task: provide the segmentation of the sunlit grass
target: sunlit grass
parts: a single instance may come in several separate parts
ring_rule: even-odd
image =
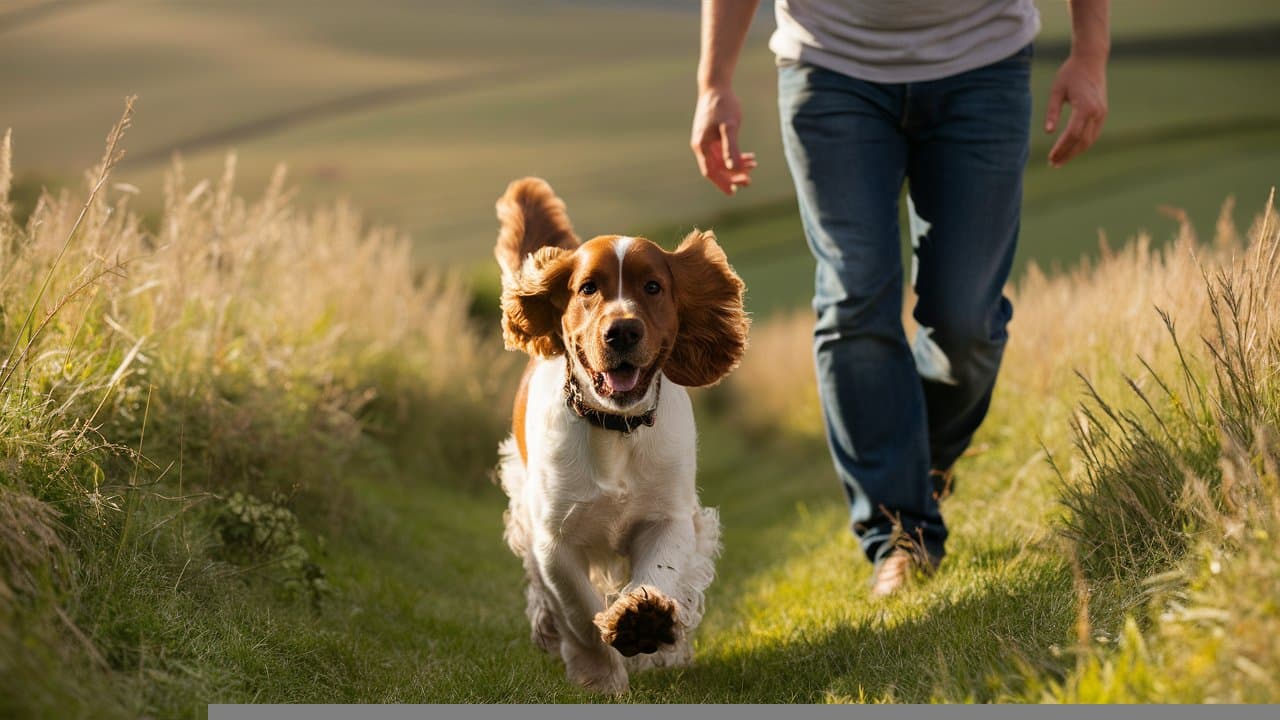
[[[218,180],[187,183],[178,164],[169,177],[158,229],[147,231],[129,208],[136,189],[109,181],[129,114],[113,131],[102,165],[88,174],[88,194],[45,195],[22,226],[10,218],[8,138],[0,152],[0,474],[6,521],[0,529],[0,710],[20,714],[146,714],[151,708],[184,709],[224,692],[251,698],[261,662],[256,634],[278,624],[277,611],[306,623],[327,582],[324,537],[365,521],[353,503],[361,482],[394,472],[397,482],[427,482],[471,494],[487,486],[490,455],[504,424],[497,407],[515,364],[485,349],[490,338],[469,321],[470,294],[458,278],[415,268],[406,239],[387,229],[370,229],[344,204],[303,213],[293,205],[282,174],[255,200],[236,195],[233,157]],[[245,540],[247,553],[233,553],[223,526],[233,490],[254,498],[244,516],[262,533],[283,532],[281,542]]]
[[[527,642],[518,563],[500,542],[503,496],[488,480],[519,358],[503,352],[494,328],[476,326],[475,294],[456,277],[414,270],[406,240],[390,230],[369,229],[347,205],[303,211],[280,178],[254,199],[238,195],[233,161],[212,181],[190,181],[174,167],[154,230],[131,214],[136,189],[88,178],[99,193],[47,195],[24,226],[8,214],[7,149],[0,147],[0,346],[9,356],[0,383],[0,715],[199,716],[206,702],[580,702],[600,699],[565,684],[563,667]],[[725,544],[692,667],[636,676],[626,702],[1275,701],[1279,527],[1275,254],[1280,234],[1272,214],[1242,232],[1225,212],[1214,240],[1202,243],[1189,228],[1159,251],[1142,238],[1068,274],[1031,271],[1011,292],[1016,309],[1007,356],[989,419],[958,468],[959,489],[944,505],[953,538],[939,574],[884,602],[866,597],[869,569],[853,540],[817,418],[806,312],[760,322],[743,368],[719,389],[698,393],[701,498],[721,510]],[[258,539],[246,541],[226,531],[228,513]]]

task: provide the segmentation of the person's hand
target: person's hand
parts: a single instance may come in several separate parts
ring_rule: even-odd
[[[1107,113],[1106,58],[1073,53],[1059,69],[1051,89],[1046,115],[1045,132],[1052,133],[1057,130],[1064,101],[1071,106],[1070,118],[1065,129],[1049,152],[1048,158],[1051,165],[1059,167],[1089,148],[1099,138]]]
[[[741,123],[741,109],[738,99],[731,89],[711,87],[700,92],[693,122],[691,146],[702,174],[726,195],[733,195],[738,188],[750,185],[751,181],[750,173],[757,165],[754,153],[740,151],[738,143],[738,133]]]

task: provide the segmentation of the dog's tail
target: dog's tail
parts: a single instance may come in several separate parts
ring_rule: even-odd
[[[557,247],[571,250],[577,248],[580,243],[569,222],[564,203],[545,180],[532,176],[511,182],[496,204],[497,216],[501,225],[494,253],[506,279],[517,274],[525,258],[543,247]]]

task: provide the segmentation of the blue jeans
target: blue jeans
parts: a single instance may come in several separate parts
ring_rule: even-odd
[[[967,447],[988,410],[1013,308],[1002,292],[1011,267],[1019,226],[1023,171],[1028,158],[1031,104],[1029,85],[1031,46],[1010,57],[982,68],[934,81],[900,84],[871,83],[800,62],[779,69],[779,99],[784,147],[795,185],[807,241],[816,260],[814,352],[829,448],[850,504],[852,526],[868,558],[878,562],[905,534],[935,562],[941,560],[947,535],[930,470],[948,470]],[[913,314],[951,364],[950,383],[921,379],[901,322],[904,285],[898,206],[905,181],[916,214],[928,229],[918,241],[914,282],[917,299]]]

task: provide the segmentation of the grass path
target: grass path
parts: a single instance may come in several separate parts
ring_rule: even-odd
[[[235,198],[233,173],[189,192],[178,181],[159,236],[145,233],[123,197],[49,198],[24,230],[7,217],[8,148],[0,148],[0,247],[11,270],[0,279],[0,304],[36,313],[47,298],[72,298],[100,266],[108,279],[33,331],[17,315],[0,317],[6,341],[21,352],[22,381],[0,394],[0,717],[199,717],[208,702],[575,702],[600,700],[568,685],[561,664],[536,650],[528,638],[519,565],[500,539],[505,498],[488,480],[516,366],[501,352],[492,317],[477,325],[477,297],[457,282],[412,272],[409,243],[389,233],[367,232],[346,205],[302,213],[278,187],[255,201]],[[1212,247],[1196,243],[1189,225],[1168,254],[1140,242],[1065,276],[1030,275],[1012,293],[1018,310],[994,403],[945,509],[953,537],[939,575],[887,603],[866,598],[868,570],[847,530],[844,505],[819,434],[805,314],[756,323],[748,359],[724,386],[698,394],[702,499],[722,512],[724,549],[692,667],[636,676],[627,702],[1019,701],[1275,699],[1275,550],[1280,508],[1274,501],[1278,396],[1273,386],[1276,226],[1268,213],[1240,285],[1202,283],[1239,253],[1229,227]],[[761,273],[774,239],[758,234],[740,245]],[[1083,410],[1074,369],[1097,381],[1099,407]],[[1180,160],[1211,171],[1214,154],[1188,145]],[[1208,335],[1210,363],[1185,360],[1182,349]],[[1066,546],[1055,531],[1070,502],[1076,544]],[[1071,547],[1090,573],[1088,593],[1077,590]],[[1176,349],[1152,306],[1178,320]],[[1222,163],[1257,162],[1246,141]],[[1214,414],[1197,379],[1217,377]],[[788,219],[771,206],[752,216],[761,225]],[[1173,405],[1167,425],[1142,390]],[[1070,485],[1060,488],[1045,456],[1060,462]],[[1238,296],[1250,299],[1245,315],[1221,310]],[[1246,336],[1270,355],[1240,350]],[[1150,410],[1163,436],[1139,420]],[[1135,356],[1160,373],[1140,374]],[[1185,381],[1170,390],[1157,374]]]
[[[812,439],[762,446],[704,412],[701,482],[704,501],[721,510],[725,547],[698,640],[695,666],[634,676],[628,702],[774,702],[980,700],[1024,699],[1029,668],[1056,676],[1066,664],[1051,648],[1070,645],[1077,610],[1069,571],[1046,539],[1046,521],[1055,511],[1046,488],[1026,477],[1043,475],[1040,463],[1020,474],[998,471],[1021,450],[1022,438],[991,446],[970,461],[959,495],[947,502],[954,529],[952,553],[938,576],[897,600],[872,602],[865,596],[869,570],[846,529],[843,501],[820,443]],[[253,635],[263,632],[258,651],[236,658],[238,682],[217,691],[212,699],[305,702],[573,702],[598,700],[566,684],[561,666],[528,642],[519,566],[500,541],[503,498],[492,486],[469,490],[441,488],[409,478],[391,477],[358,485],[360,512],[332,539],[323,562],[339,591],[319,615],[307,618],[281,611],[252,619]]]

